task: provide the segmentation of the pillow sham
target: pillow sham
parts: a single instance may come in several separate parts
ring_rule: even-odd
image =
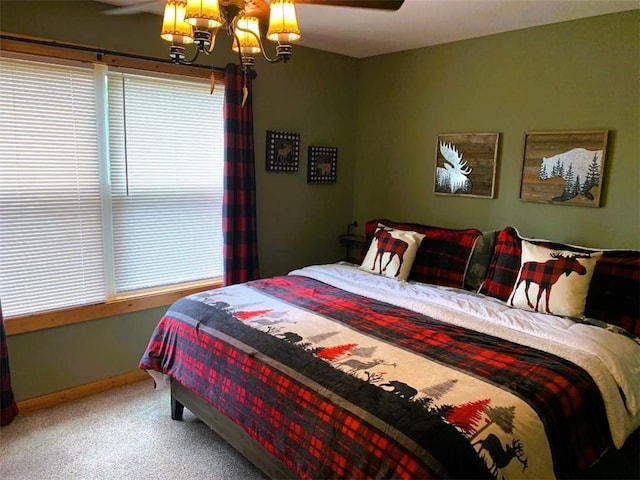
[[[578,316],[583,314],[590,283],[595,269],[596,262],[603,252],[579,254],[573,252],[551,249],[522,240],[521,264],[518,276],[509,299],[511,305],[519,308],[558,315]]]
[[[401,280],[406,280],[408,276],[415,258],[418,247],[424,236],[416,232],[393,229],[380,224],[374,233],[374,237],[360,267],[363,270],[374,273]]]
[[[361,254],[361,261],[369,250],[375,230],[379,224],[398,230],[413,231],[425,236],[420,244],[409,275],[409,279],[420,282],[457,288],[463,288],[465,274],[473,248],[478,237],[483,233],[477,229],[451,229],[420,224],[395,222],[387,219],[374,219],[367,222],[365,228],[366,239]]]
[[[640,306],[638,300],[640,292],[640,250],[591,249],[544,240],[528,238],[528,242],[549,248],[585,254],[602,251],[602,255],[597,262],[590,284],[585,306],[585,316],[606,322],[624,328],[635,336],[640,336]],[[487,276],[478,291],[483,294],[507,301],[511,294],[520,270],[521,244],[523,239],[514,227],[506,227],[499,232]]]
[[[479,289],[479,293],[507,301],[511,294],[520,270],[521,265],[522,243],[523,238],[514,227],[505,227],[497,236],[494,252],[489,268],[487,277]],[[552,249],[581,254],[588,254],[603,251],[545,240],[525,238],[528,242]]]
[[[587,297],[585,309],[585,316],[606,322],[623,328],[636,336],[640,338],[640,251],[634,250],[605,250],[602,256],[597,262]]]

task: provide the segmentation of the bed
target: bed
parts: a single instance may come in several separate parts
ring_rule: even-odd
[[[186,406],[272,478],[544,478],[587,477],[608,451],[620,449],[640,425],[640,349],[638,313],[639,252],[628,250],[597,250],[522,237],[512,226],[495,233],[472,229],[456,230],[377,219],[368,222],[361,264],[341,263],[303,267],[284,276],[268,278],[191,295],[174,303],[159,322],[139,365],[160,382],[159,374],[171,382],[171,415],[178,420]]]

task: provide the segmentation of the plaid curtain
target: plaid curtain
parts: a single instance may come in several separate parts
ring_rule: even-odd
[[[18,414],[18,408],[13,395],[11,387],[11,383],[9,367],[9,361],[4,324],[2,313],[2,307],[0,302],[0,426],[8,425]]]
[[[255,165],[252,102],[252,76],[244,73],[238,65],[228,64],[225,70],[225,100],[224,104],[225,144],[223,215],[224,259],[224,284],[229,285],[253,280],[259,278],[257,239]],[[246,87],[247,97],[243,107],[243,87]]]

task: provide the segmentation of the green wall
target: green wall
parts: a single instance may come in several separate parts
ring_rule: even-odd
[[[360,222],[380,216],[445,226],[493,229],[513,224],[524,234],[589,245],[640,248],[640,183],[639,10],[537,28],[359,60],[295,46],[292,63],[270,66],[258,59],[254,103],[256,146],[259,254],[263,276],[285,273],[301,265],[337,261],[344,253],[336,238],[354,218]],[[164,307],[151,310],[9,337],[14,392],[19,400],[57,391],[133,370]],[[611,130],[605,169],[605,186],[600,209],[524,203],[518,199],[524,134],[525,130],[604,129]],[[158,38],[159,17],[146,14],[109,18],[98,11],[111,7],[90,2],[24,2],[5,0],[0,1],[0,30],[164,58],[168,46]],[[442,132],[501,132],[496,200],[437,196],[432,193],[436,136]],[[265,130],[300,131],[302,149],[298,173],[271,173],[264,170]],[[337,184],[308,186],[306,179],[307,145],[331,145],[339,148]],[[237,58],[228,53],[228,39],[221,35],[212,63],[221,66]]]
[[[8,346],[13,390],[18,401],[93,382],[104,378],[134,371],[155,326],[166,308],[155,308],[139,312],[17,335],[13,335],[8,338]]]
[[[639,10],[551,25],[364,59],[360,63],[360,73],[354,219],[361,221],[379,216],[451,227],[476,227],[482,229],[497,229],[509,225],[517,227],[521,234],[598,247],[640,248],[640,94]],[[519,197],[524,131],[606,129],[610,131],[601,208],[591,208],[522,202]],[[436,142],[438,133],[500,132],[496,199],[433,195]]]

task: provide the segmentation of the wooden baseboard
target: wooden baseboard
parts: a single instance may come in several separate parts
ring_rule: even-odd
[[[24,400],[18,402],[19,414],[22,415],[32,413],[39,410],[79,399],[115,388],[145,380],[153,381],[147,372],[141,370],[137,370],[108,378],[45,395]]]

